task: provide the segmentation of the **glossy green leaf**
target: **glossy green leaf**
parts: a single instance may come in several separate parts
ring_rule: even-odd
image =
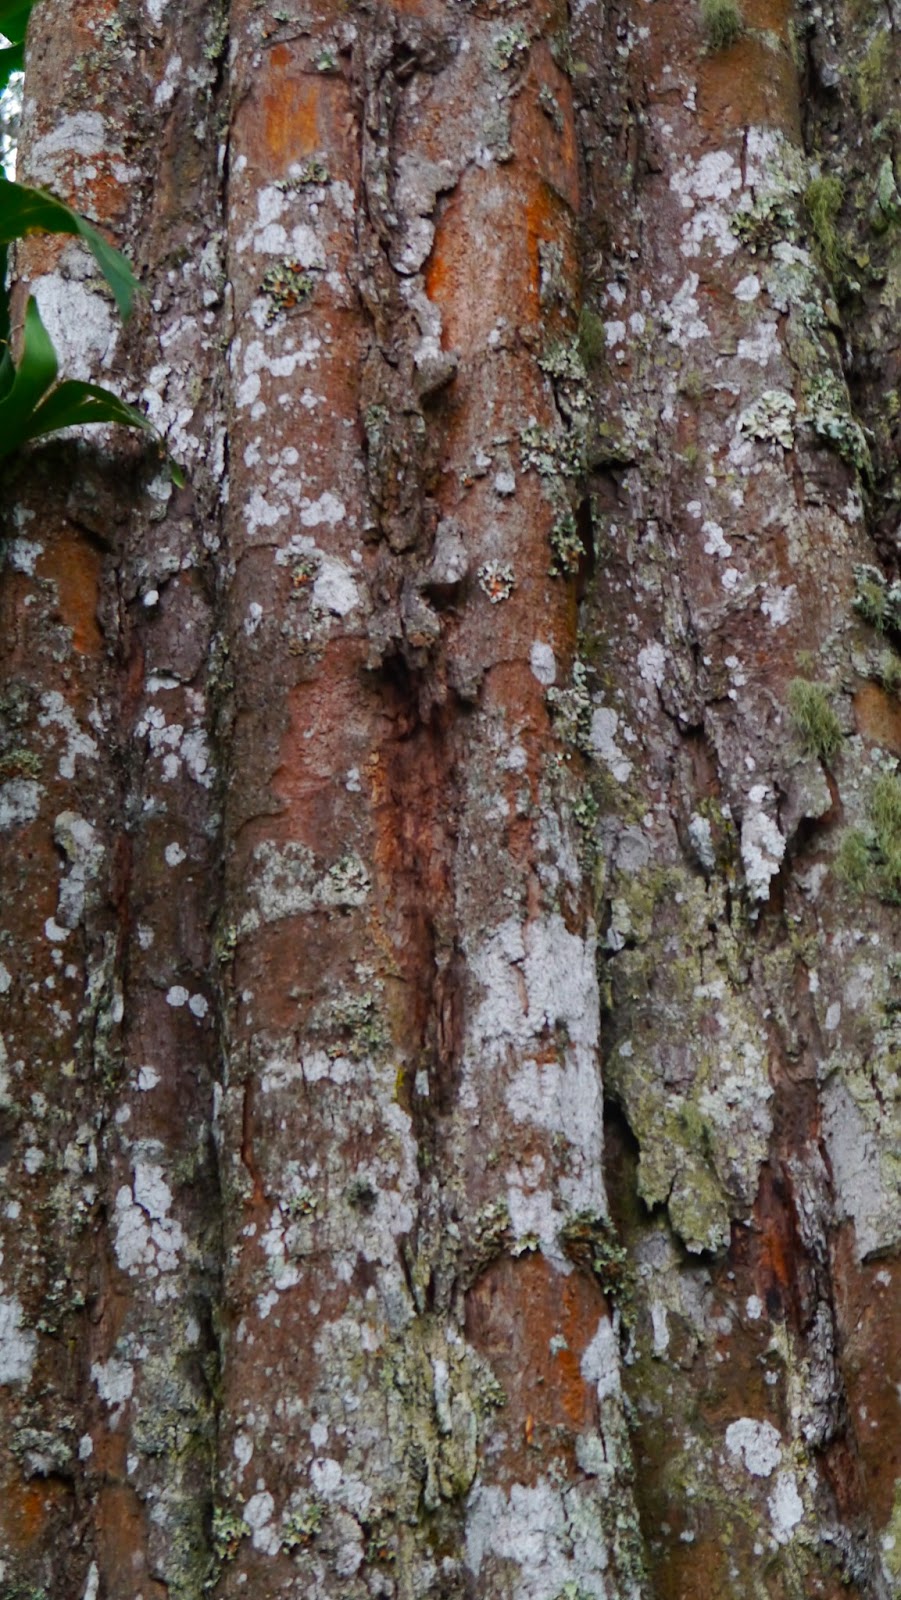
[[[55,381],[59,369],[53,344],[41,320],[35,300],[29,297],[25,318],[22,353],[14,372],[13,380],[0,404],[0,457],[6,456],[20,446],[28,436],[28,428],[35,410]]]
[[[126,258],[80,215],[45,191],[0,178],[0,245],[7,245],[31,232],[63,233],[81,237],[89,247],[116,300],[121,315],[125,320],[130,315],[139,285]]]
[[[24,46],[28,22],[32,8],[33,0],[0,0],[0,33],[8,39],[9,45],[0,50],[0,93],[5,88],[14,72],[24,71]]]
[[[0,32],[9,39],[11,45],[20,44],[24,41],[28,23],[34,0],[0,0]]]
[[[101,386],[77,380],[65,380],[57,385],[36,409],[25,428],[23,440],[34,439],[70,426],[93,423],[115,423],[139,428],[157,435],[146,416]]]
[[[0,93],[6,88],[13,73],[24,71],[24,45],[20,44],[0,48]]]
[[[76,425],[110,423],[134,427],[151,434],[160,443],[157,431],[145,415],[104,387],[78,380],[66,380],[57,384],[58,363],[52,342],[42,322],[36,302],[32,296],[26,308],[22,354],[17,366],[13,364],[7,349],[0,364],[0,459],[9,455],[25,443]],[[169,465],[173,480],[179,486],[184,485],[184,476],[171,459]]]

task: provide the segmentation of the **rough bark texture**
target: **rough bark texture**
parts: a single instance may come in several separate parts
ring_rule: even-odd
[[[191,480],[179,491],[137,440],[100,435],[37,449],[8,472],[0,647],[0,1162],[0,1600],[267,1600],[662,1600],[901,1596],[901,1199],[897,921],[901,892],[901,583],[897,584],[901,90],[894,4],[630,1],[375,4],[42,0],[33,20],[20,173],[68,197],[132,253],[149,295],[123,333],[80,245],[32,242],[17,264],[73,374],[111,379],[146,403]]]

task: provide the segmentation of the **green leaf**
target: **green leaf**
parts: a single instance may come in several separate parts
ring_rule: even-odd
[[[7,37],[12,45],[24,43],[28,23],[34,0],[0,0],[0,32]]]
[[[110,423],[138,428],[152,436],[161,450],[163,446],[157,429],[144,414],[104,387],[78,380],[65,380],[57,384],[58,363],[52,342],[44,326],[35,300],[31,296],[26,309],[22,355],[17,367],[13,364],[8,347],[0,360],[0,461],[25,443],[76,425]],[[185,474],[167,453],[166,458],[172,481],[179,487],[185,487]]]
[[[0,93],[5,88],[14,72],[24,70],[24,46],[28,23],[34,0],[0,0],[0,31],[9,41],[8,47],[0,49]]]
[[[53,344],[41,320],[35,299],[30,296],[26,310],[22,353],[12,382],[0,403],[0,458],[7,456],[27,438],[30,421],[41,400],[55,381],[59,369]]]
[[[6,47],[0,48],[0,94],[5,89],[13,73],[24,71],[24,45],[20,43]]]
[[[6,245],[33,232],[64,233],[81,237],[89,247],[116,300],[121,316],[126,320],[130,314],[139,285],[126,258],[80,215],[45,191],[0,178],[0,245]]]
[[[35,410],[23,433],[23,441],[40,437],[70,426],[93,423],[115,423],[139,428],[156,436],[156,431],[146,416],[104,387],[77,380],[65,380],[57,385]]]

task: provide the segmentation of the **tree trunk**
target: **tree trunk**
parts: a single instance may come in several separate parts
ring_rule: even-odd
[[[180,491],[141,441],[110,432],[31,450],[8,474],[0,706],[1,947],[0,1600],[201,1599],[602,1600],[901,1596],[901,1177],[895,936],[901,891],[901,585],[897,589],[899,308],[898,61],[892,5],[633,1],[625,5],[285,5],[43,0],[32,24],[20,175],[63,195],[127,247],[149,292],[123,333],[79,245],[31,240],[17,263],[73,376],[105,377],[145,403],[190,478]]]

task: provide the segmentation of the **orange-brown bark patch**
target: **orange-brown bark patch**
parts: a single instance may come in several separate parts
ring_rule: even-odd
[[[141,1591],[147,1600],[165,1600],[168,1590],[148,1576],[146,1569],[144,1509],[136,1493],[129,1486],[108,1484],[102,1488],[97,1505],[96,1526],[101,1564],[108,1586],[106,1592],[115,1599]]]
[[[875,683],[866,682],[855,693],[853,703],[857,730],[864,739],[889,750],[896,755],[901,755],[901,708],[896,699]]]
[[[578,211],[579,203],[578,159],[572,109],[572,90],[568,79],[556,65],[546,42],[541,39],[533,48],[523,92],[515,102],[513,120],[515,147],[574,213]],[[550,89],[560,110],[562,127],[558,131],[541,107],[538,97],[543,85]]]
[[[775,51],[758,37],[746,34],[728,49],[709,52],[700,59],[698,70],[698,109],[702,127],[722,146],[724,132],[746,128],[749,123],[781,130],[791,139],[800,141],[801,133],[796,70],[787,51]]]
[[[549,1454],[574,1445],[575,1437],[598,1426],[597,1398],[594,1384],[583,1377],[580,1363],[605,1314],[604,1301],[596,1284],[581,1272],[562,1277],[540,1253],[515,1260],[505,1256],[491,1265],[476,1282],[468,1295],[466,1315],[467,1336],[491,1364],[509,1399],[504,1412],[508,1446],[497,1466],[502,1481],[528,1483],[540,1476]]]
[[[0,1506],[0,1547],[8,1554],[25,1552],[31,1547],[41,1548],[48,1535],[54,1514],[68,1497],[68,1490],[62,1482],[56,1479],[24,1482],[16,1476],[10,1476],[4,1486]]]
[[[39,577],[50,578],[56,583],[60,617],[71,631],[73,647],[81,654],[98,654],[102,646],[102,638],[96,616],[102,561],[101,553],[85,539],[67,531],[61,534],[43,554],[36,565]]]
[[[568,228],[564,231],[560,223],[569,219],[564,201],[534,170],[515,184],[492,169],[467,171],[440,213],[426,273],[426,292],[443,313],[445,347],[482,354],[498,317],[503,315],[511,326],[527,325],[541,320],[539,244],[559,243],[569,252]],[[473,283],[480,284],[480,292],[473,295]]]
[[[262,175],[272,171],[283,174],[291,163],[302,161],[310,155],[327,152],[335,175],[349,181],[357,166],[347,88],[343,78],[311,72],[305,62],[308,49],[307,41],[296,43],[281,42],[267,51],[259,80],[240,117],[248,159],[257,161]]]

